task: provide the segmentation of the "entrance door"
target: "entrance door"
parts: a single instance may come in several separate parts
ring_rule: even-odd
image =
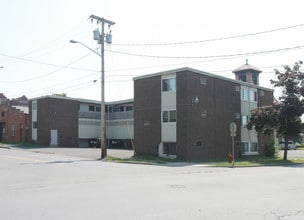
[[[51,130],[51,141],[50,146],[58,146],[58,130]]]

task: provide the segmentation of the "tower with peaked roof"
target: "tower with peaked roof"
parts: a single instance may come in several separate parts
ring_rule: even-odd
[[[256,84],[254,85],[259,85],[259,75],[262,71],[255,67],[249,64],[248,63],[248,59],[246,59],[246,64],[243,65],[232,71],[235,75],[235,79],[241,81]]]

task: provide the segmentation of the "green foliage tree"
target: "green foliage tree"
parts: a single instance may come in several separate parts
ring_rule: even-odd
[[[285,142],[284,155],[284,160],[287,160],[288,145],[288,141],[296,137],[301,133],[302,127],[301,117],[304,112],[304,102],[303,98],[304,94],[304,74],[301,69],[302,61],[295,63],[293,67],[285,66],[283,71],[275,70],[277,80],[271,80],[271,83],[276,87],[282,88],[282,96],[280,97],[278,102],[276,102],[269,106],[265,106],[259,107],[251,112],[251,116],[249,120],[247,127],[249,129],[255,128],[256,132],[261,132],[266,135],[272,133],[276,131],[278,136],[283,138]]]

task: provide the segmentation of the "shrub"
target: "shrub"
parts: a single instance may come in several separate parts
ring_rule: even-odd
[[[265,146],[264,150],[265,152],[265,156],[268,157],[272,157],[277,156],[278,152],[278,148],[276,146],[274,142],[270,142],[272,143],[267,143]]]

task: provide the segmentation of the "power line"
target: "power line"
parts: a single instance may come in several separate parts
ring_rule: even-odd
[[[35,60],[23,58],[21,57],[13,56],[5,54],[0,53],[0,56],[2,56],[10,58],[24,61],[29,62],[35,63],[38,64],[50,66],[57,67],[65,68],[70,69],[83,71],[96,72],[101,72],[99,71],[89,69],[81,68],[72,67],[65,65],[52,64],[52,63],[43,62]]]
[[[61,67],[55,70],[39,76],[23,80],[11,81],[0,81],[0,83],[21,83],[31,81],[42,78],[46,77],[55,73],[65,68],[69,68],[69,66],[83,59],[91,54],[92,53],[89,53],[81,57],[66,65],[63,66],[59,66]]]
[[[293,25],[291,26],[274,29],[257,32],[239,35],[224,37],[209,39],[203,40],[189,41],[179,42],[155,43],[126,43],[114,44],[112,45],[123,46],[166,46],[182,44],[190,44],[203,43],[216,41],[220,41],[224,40],[240,38],[258,35],[270,33],[280,31],[296,28],[304,26],[304,24],[300,24],[296,25]]]
[[[272,50],[261,51],[244,53],[234,54],[218,55],[198,56],[167,56],[155,55],[139,54],[124,52],[120,51],[108,50],[107,51],[114,53],[120,54],[133,56],[150,58],[169,59],[200,59],[219,58],[230,58],[242,56],[251,56],[255,55],[272,53],[289,51],[292,50],[303,49],[304,45],[300,45],[300,46],[285,48],[276,49]]]

